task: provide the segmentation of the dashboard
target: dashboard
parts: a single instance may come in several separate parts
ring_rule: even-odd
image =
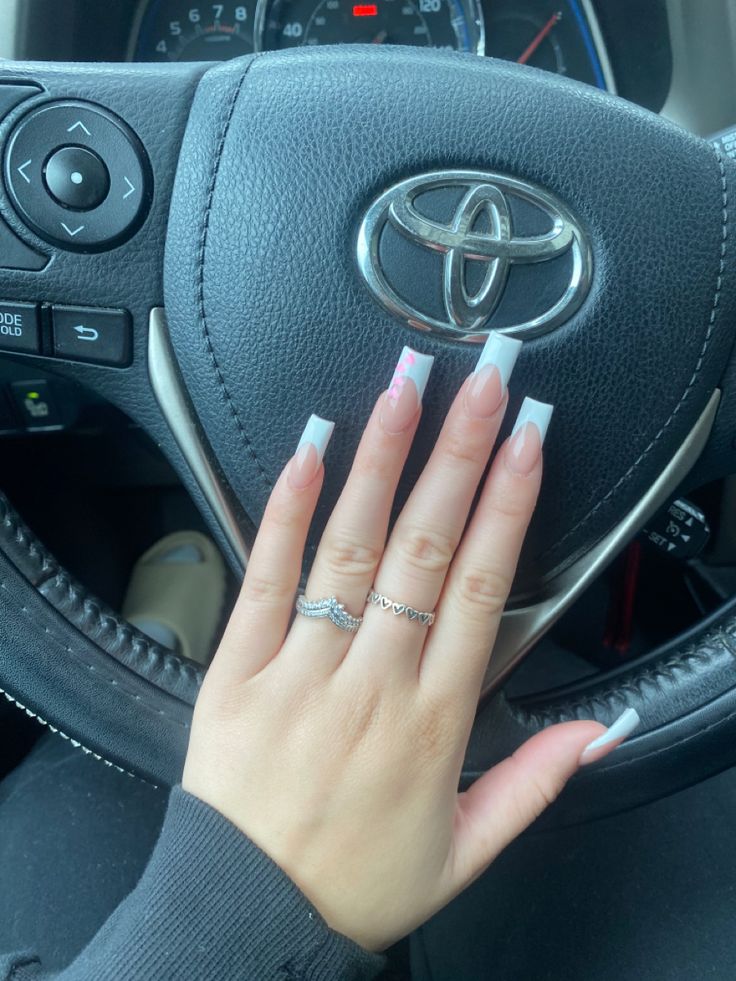
[[[705,136],[736,122],[736,0],[497,0],[232,0],[216,3],[193,0],[0,0],[0,59],[97,62],[188,60],[218,61],[252,52],[306,45],[351,42],[444,47],[474,55],[500,57],[558,73],[611,91]]]
[[[224,0],[218,3],[187,0],[13,0],[0,0],[0,55],[23,60],[66,61],[219,61],[255,52],[336,43],[402,44],[449,49],[474,55],[498,57],[561,74],[616,93],[655,111],[662,109],[670,89],[673,68],[666,0],[369,0]]]
[[[0,0],[0,57],[19,60],[99,62],[189,60],[217,61],[252,52],[306,45],[356,42],[444,47],[478,56],[500,57],[558,73],[606,89],[706,136],[736,122],[736,0],[497,0],[224,0],[220,3],[191,0]]]
[[[192,5],[191,0],[149,0],[140,7],[138,19],[131,33],[130,58],[142,61],[171,60],[216,61],[258,51],[341,43],[394,44],[441,48],[479,55],[489,54],[569,75],[601,87],[612,87],[614,83],[605,47],[589,0],[563,0],[558,4],[545,0],[497,0],[487,10],[480,0],[378,0],[369,3],[350,0],[252,0]]]

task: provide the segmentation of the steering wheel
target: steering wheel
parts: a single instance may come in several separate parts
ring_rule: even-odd
[[[262,54],[221,64],[143,66],[6,64],[0,65],[0,134],[6,183],[0,194],[0,294],[6,301],[2,348],[104,395],[149,433],[178,472],[235,572],[241,571],[271,487],[311,411],[338,420],[306,564],[343,482],[364,421],[404,342],[437,357],[421,426],[397,502],[403,501],[430,450],[449,400],[474,363],[475,342],[493,326],[525,338],[511,401],[526,393],[555,404],[542,494],[486,681],[466,760],[464,779],[469,782],[542,726],[574,717],[610,723],[626,704],[638,710],[643,726],[613,757],[579,774],[550,814],[550,821],[584,820],[658,797],[736,762],[736,601],[631,666],[541,697],[509,701],[502,688],[509,670],[684,480],[692,486],[736,470],[733,344],[736,282],[730,218],[735,166],[712,145],[627,102],[533,69],[439,52],[352,46]],[[10,501],[0,496],[0,685],[9,697],[104,760],[159,784],[175,783],[180,774],[202,669],[151,642],[76,583],[25,526]]]

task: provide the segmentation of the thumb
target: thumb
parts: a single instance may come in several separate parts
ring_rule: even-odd
[[[483,872],[496,856],[555,800],[573,774],[584,764],[600,759],[618,746],[638,726],[639,718],[634,709],[628,709],[608,729],[594,721],[577,721],[552,726],[533,736],[511,755],[476,781],[468,791],[458,796],[453,847],[453,885],[458,891]]]

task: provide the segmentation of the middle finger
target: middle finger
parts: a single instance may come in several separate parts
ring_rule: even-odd
[[[507,401],[507,385],[522,342],[493,332],[487,340],[474,371],[462,386],[450,409],[432,454],[395,525],[376,575],[374,590],[385,598],[383,605],[368,605],[362,630],[368,638],[368,628],[380,628],[387,642],[379,646],[393,660],[404,651],[421,652],[428,629],[417,619],[409,619],[403,606],[422,612],[431,612],[439,598],[450,564],[463,533],[471,505],[500,429]],[[388,600],[398,603],[398,607],[388,606]]]

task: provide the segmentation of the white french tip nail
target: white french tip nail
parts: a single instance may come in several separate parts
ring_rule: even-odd
[[[420,353],[405,345],[398,362],[389,389],[393,388],[397,383],[401,383],[406,379],[410,379],[415,383],[420,403],[423,397],[434,360],[433,356]]]
[[[581,755],[581,761],[584,761],[597,750],[610,744],[627,738],[640,724],[640,717],[634,708],[627,708],[604,733],[586,746]]]
[[[522,346],[523,341],[492,331],[485,342],[474,371],[477,372],[490,365],[496,366],[501,377],[502,386],[505,391]]]
[[[512,436],[518,431],[527,423],[533,423],[539,431],[541,441],[543,444],[553,411],[553,405],[537,401],[527,396],[523,402],[512,431]]]
[[[317,451],[319,461],[321,462],[335,427],[335,423],[313,414],[310,417],[306,425],[298,445],[297,450],[307,443],[311,443]]]

